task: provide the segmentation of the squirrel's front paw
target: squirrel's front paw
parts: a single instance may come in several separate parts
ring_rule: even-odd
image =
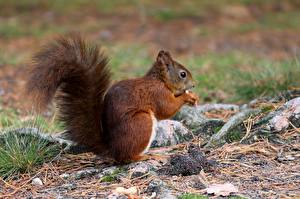
[[[185,100],[187,104],[193,106],[198,104],[199,102],[199,98],[195,93],[188,91],[185,92],[186,99],[187,100]]]

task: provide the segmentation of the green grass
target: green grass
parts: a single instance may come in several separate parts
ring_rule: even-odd
[[[123,172],[124,172],[124,170],[120,168],[115,169],[111,174],[108,174],[100,178],[100,182],[112,182],[116,181],[119,174]]]
[[[18,114],[16,110],[11,108],[7,108],[9,109],[0,109],[0,129],[12,126],[13,125],[19,121]]]
[[[238,130],[234,130],[230,132],[225,136],[225,141],[228,143],[230,143],[241,140],[243,136],[243,132]]]
[[[17,110],[11,108],[1,109],[0,107],[0,129],[13,128],[30,127],[34,127],[42,129],[48,132],[58,132],[63,131],[64,127],[63,123],[58,121],[54,119],[50,119],[50,120],[38,115],[36,116],[30,115],[25,118],[21,118],[21,117]]]
[[[248,54],[233,52],[228,54],[211,54],[195,57],[186,58],[182,62],[190,68],[194,77],[197,82],[196,90],[200,95],[202,99],[210,101],[245,102],[258,97],[278,94],[279,92],[287,90],[293,87],[300,87],[300,81],[298,77],[300,73],[300,65],[297,60],[285,61],[271,61]],[[221,92],[223,96],[218,96],[213,93]]]
[[[167,21],[174,20],[182,18],[197,17],[202,17],[200,16],[205,14],[201,12],[196,12],[195,8],[185,8],[181,10],[175,10],[171,8],[173,7],[164,7],[166,8],[157,9],[157,8],[152,10],[154,11],[148,11],[152,14],[148,14],[152,17],[160,21],[164,21],[163,22]]]
[[[22,36],[26,34],[26,30],[22,28],[18,21],[18,20],[14,19],[16,18],[10,20],[4,21],[2,21],[0,25],[0,36],[3,38],[10,38],[20,36]]]
[[[94,0],[90,1],[82,0],[67,0],[63,1],[57,0],[48,1],[34,0],[12,0],[10,1],[0,0],[0,12],[5,16],[9,16],[15,13],[21,14],[26,14],[29,12],[41,12],[49,11],[54,12],[58,14],[68,14],[73,13],[79,10],[81,11],[88,10],[96,12],[107,13],[118,13],[128,11],[128,7],[131,9],[137,7],[137,0],[121,0],[111,1],[107,0],[103,1]]]
[[[9,15],[7,16],[18,15],[25,15],[32,12],[53,12],[57,14],[73,14],[79,11],[89,13],[123,14],[136,12],[149,17],[153,17],[159,20],[164,21],[174,20],[176,19],[188,17],[203,17],[208,16],[212,13],[216,14],[221,13],[224,7],[234,5],[249,6],[249,4],[254,4],[260,8],[263,8],[271,5],[277,2],[276,0],[261,1],[257,0],[252,1],[246,0],[225,0],[217,1],[205,0],[199,1],[195,0],[185,1],[180,1],[175,3],[171,0],[161,1],[118,0],[112,1],[106,0],[100,1],[94,0],[90,1],[80,0],[68,0],[64,1],[56,0],[51,1],[29,0],[9,0],[11,1],[0,0],[0,11],[4,16]],[[298,21],[299,11],[291,11],[282,14],[266,12],[264,16],[267,16],[261,18],[261,25],[265,25],[265,22],[276,25],[283,26],[292,27],[296,26],[299,27]]]
[[[247,199],[245,197],[239,196],[230,196],[229,199]]]
[[[179,57],[174,58],[187,67],[192,73],[194,78],[197,82],[195,90],[200,96],[202,100],[220,102],[220,101],[231,102],[237,102],[244,103],[250,100],[264,96],[271,96],[295,87],[300,87],[300,80],[298,77],[300,73],[300,65],[297,60],[283,61],[271,61],[268,59],[255,56],[255,55],[237,52],[230,53],[217,53],[205,54],[201,56]],[[111,56],[110,65],[112,67],[113,77],[116,80],[124,79],[142,76],[151,66],[155,59],[156,54],[151,55],[147,52],[147,48],[142,45],[119,44],[114,46],[108,50]]]
[[[2,49],[0,49],[0,65],[13,65],[11,66],[17,65],[23,63],[24,63],[24,61],[28,59],[29,55],[30,56],[28,52],[12,52],[6,51]]]
[[[39,115],[33,117],[32,118],[21,122],[20,126],[32,126],[36,127],[40,129],[43,129],[50,133],[55,133],[60,132],[64,130],[64,124],[61,122],[56,120],[55,118],[47,119],[46,118]]]
[[[40,134],[50,132],[60,132],[63,128],[63,124],[53,121],[49,121],[40,116],[31,117],[29,116],[24,120],[15,109],[9,108],[11,109],[0,109],[0,177],[5,178],[16,176],[21,173],[29,172],[35,169],[35,167],[41,165],[42,163],[50,161],[60,153],[61,149],[60,145],[52,143],[48,140],[42,137]]]
[[[5,179],[10,177],[15,176],[21,173],[29,172],[35,169],[39,165],[52,160],[60,153],[61,149],[59,145],[54,144],[50,144],[46,139],[42,139],[36,132],[30,132],[33,134],[21,134],[17,131],[21,131],[21,129],[10,130],[6,130],[1,132],[0,137],[0,176]],[[29,129],[26,130],[29,131]]]
[[[62,146],[51,141],[43,137],[43,133],[58,132],[62,131],[63,125],[55,120],[51,121],[40,116],[27,116],[23,118],[16,109],[10,108],[5,108],[0,107],[0,177],[5,178],[3,179],[14,177],[21,173],[34,171],[36,167],[44,163],[52,160],[62,151]]]
[[[178,197],[178,199],[208,199],[208,196],[198,195],[200,194],[194,194],[186,193]]]
[[[264,15],[260,18],[258,18],[258,24],[261,28],[270,29],[295,29],[300,27],[299,22],[300,14],[299,10],[294,10],[296,11],[290,11],[274,13],[268,13]]]
[[[40,37],[46,35],[44,34],[56,33],[56,34],[65,32],[65,27],[60,26],[49,22],[42,22],[30,24],[28,24],[28,20],[27,17],[21,17],[23,16],[19,17],[15,17],[5,20],[1,20],[0,23],[0,37],[3,39],[11,39],[18,38],[26,36]],[[30,16],[33,17],[35,16]]]
[[[273,95],[280,92],[285,91],[294,87],[300,87],[300,81],[299,77],[300,73],[300,65],[296,60],[291,62],[273,63],[267,63],[258,68],[254,71],[248,72],[244,72],[240,70],[235,71],[237,83],[234,87],[237,99],[247,100],[257,98],[255,97]]]
[[[125,43],[116,45],[109,49],[109,54],[113,56],[110,59],[109,65],[110,65],[112,70],[114,79],[118,80],[130,78],[143,76],[146,72],[151,66],[156,57],[155,56],[157,55],[152,55],[152,56],[148,54],[146,48],[142,45],[123,44]]]
[[[284,12],[272,13],[267,13],[260,17],[255,21],[247,23],[238,24],[237,26],[231,27],[225,27],[222,31],[230,34],[231,33],[244,33],[253,31],[258,30],[279,30],[296,29],[300,28],[299,22],[300,14],[299,10],[295,11]]]

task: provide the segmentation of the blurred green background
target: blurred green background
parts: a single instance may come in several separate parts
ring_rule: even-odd
[[[252,99],[262,96],[273,95],[288,89],[295,89],[299,87],[300,66],[298,61],[300,41],[300,0],[294,0],[219,0],[215,1],[207,0],[164,1],[152,0],[101,0],[97,1],[73,0],[54,0],[50,1],[42,0],[0,0],[0,106],[1,114],[7,115],[7,107],[20,111],[28,105],[22,96],[22,88],[25,82],[24,74],[33,52],[37,51],[41,45],[53,39],[58,35],[76,31],[81,33],[87,40],[100,45],[109,57],[115,80],[139,76],[144,74],[151,65],[160,49],[169,50],[174,58],[189,68],[198,83],[195,90],[200,96],[202,102],[226,102],[245,103]]]

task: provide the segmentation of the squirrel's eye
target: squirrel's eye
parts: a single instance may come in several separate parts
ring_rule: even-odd
[[[187,74],[185,71],[181,71],[180,74],[181,79],[182,78],[186,78]]]

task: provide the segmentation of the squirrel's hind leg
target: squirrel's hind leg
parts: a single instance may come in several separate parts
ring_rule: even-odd
[[[153,115],[149,112],[137,112],[130,118],[124,120],[116,126],[110,131],[110,148],[112,155],[117,161],[121,163],[125,163],[142,160],[149,159],[144,153],[146,151],[150,144],[154,127]]]

